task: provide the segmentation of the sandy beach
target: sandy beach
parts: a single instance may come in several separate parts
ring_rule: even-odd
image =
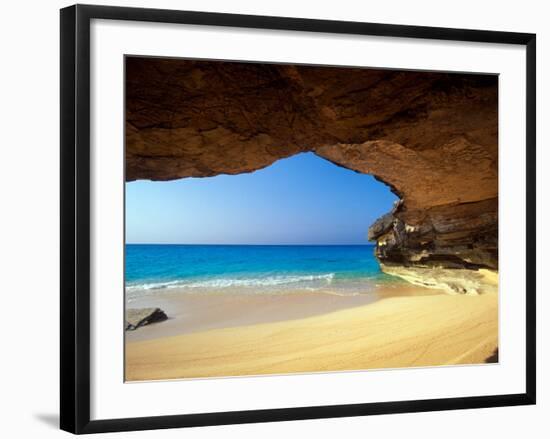
[[[498,344],[498,295],[494,293],[478,295],[451,295],[435,290],[402,285],[381,290],[375,295],[353,295],[347,296],[304,292],[272,295],[180,295],[174,293],[136,302],[130,306],[160,306],[168,313],[170,320],[126,332],[126,381],[295,373],[466,364],[494,362]]]

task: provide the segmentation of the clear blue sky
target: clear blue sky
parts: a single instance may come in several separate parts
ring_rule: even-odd
[[[276,162],[268,167],[249,174],[227,175],[205,178],[189,178],[166,182],[141,181],[126,183],[126,234],[128,243],[238,244],[367,244],[367,232],[369,225],[386,212],[390,211],[396,196],[390,192],[389,188],[368,175],[359,174],[337,166],[310,153],[304,153]]]

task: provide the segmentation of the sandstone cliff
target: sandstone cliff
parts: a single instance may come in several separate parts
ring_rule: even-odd
[[[162,180],[250,172],[268,166],[276,160],[309,150],[338,165],[358,172],[371,174],[388,185],[401,198],[394,211],[370,227],[369,237],[377,242],[376,254],[387,271],[402,276],[401,268],[420,270],[498,269],[498,78],[493,75],[456,74],[270,64],[197,61],[129,57],[126,61],[126,176],[129,181],[140,179]],[[447,282],[455,292],[478,291],[468,286],[457,277],[457,283]]]

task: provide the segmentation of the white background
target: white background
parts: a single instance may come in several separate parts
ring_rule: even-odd
[[[1,279],[4,307],[0,323],[2,350],[0,373],[2,378],[0,430],[8,437],[53,437],[65,434],[56,430],[58,399],[58,212],[59,208],[58,185],[58,9],[69,3],[28,1],[4,7],[2,17],[2,65],[1,72],[2,132],[0,171],[2,204]],[[425,1],[361,2],[353,1],[325,2],[269,1],[184,1],[126,2],[121,1],[104,3],[131,6],[142,6],[379,22],[534,32],[538,33],[538,145],[548,144],[548,131],[542,122],[550,117],[548,110],[549,89],[543,78],[549,76],[547,52],[550,33],[548,26],[548,11],[543,10],[544,2],[527,1],[510,3],[498,2],[464,1],[446,4]],[[547,414],[550,410],[549,381],[539,373],[539,404],[535,407],[522,407],[310,421],[194,429],[184,431],[190,438],[235,437],[243,438],[315,435],[321,437],[348,436],[448,438],[481,437],[513,437],[527,434],[531,437],[547,437],[550,430]],[[547,367],[549,325],[541,318],[549,311],[544,291],[548,289],[548,281],[538,280],[539,349],[539,371]],[[550,165],[548,150],[539,149],[539,225],[550,220],[548,207],[543,205],[550,179],[544,170]],[[543,274],[549,261],[544,248],[550,244],[548,231],[539,227],[538,271]],[[150,437],[181,437],[182,431],[128,433],[117,436]]]

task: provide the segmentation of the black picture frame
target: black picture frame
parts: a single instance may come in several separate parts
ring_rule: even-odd
[[[535,306],[536,268],[536,189],[535,185],[536,137],[536,34],[351,22],[167,10],[101,6],[75,5],[61,10],[61,54],[60,67],[61,111],[60,115],[61,129],[61,223],[61,260],[60,405],[60,427],[75,434],[280,421],[411,412],[417,412],[535,404],[536,392]],[[120,419],[90,420],[90,144],[90,23],[92,19],[120,20],[314,32],[461,41],[522,45],[526,46],[526,148],[527,168],[526,253],[527,257],[526,312],[526,392],[515,394],[406,401],[274,409],[216,413],[187,414]]]

